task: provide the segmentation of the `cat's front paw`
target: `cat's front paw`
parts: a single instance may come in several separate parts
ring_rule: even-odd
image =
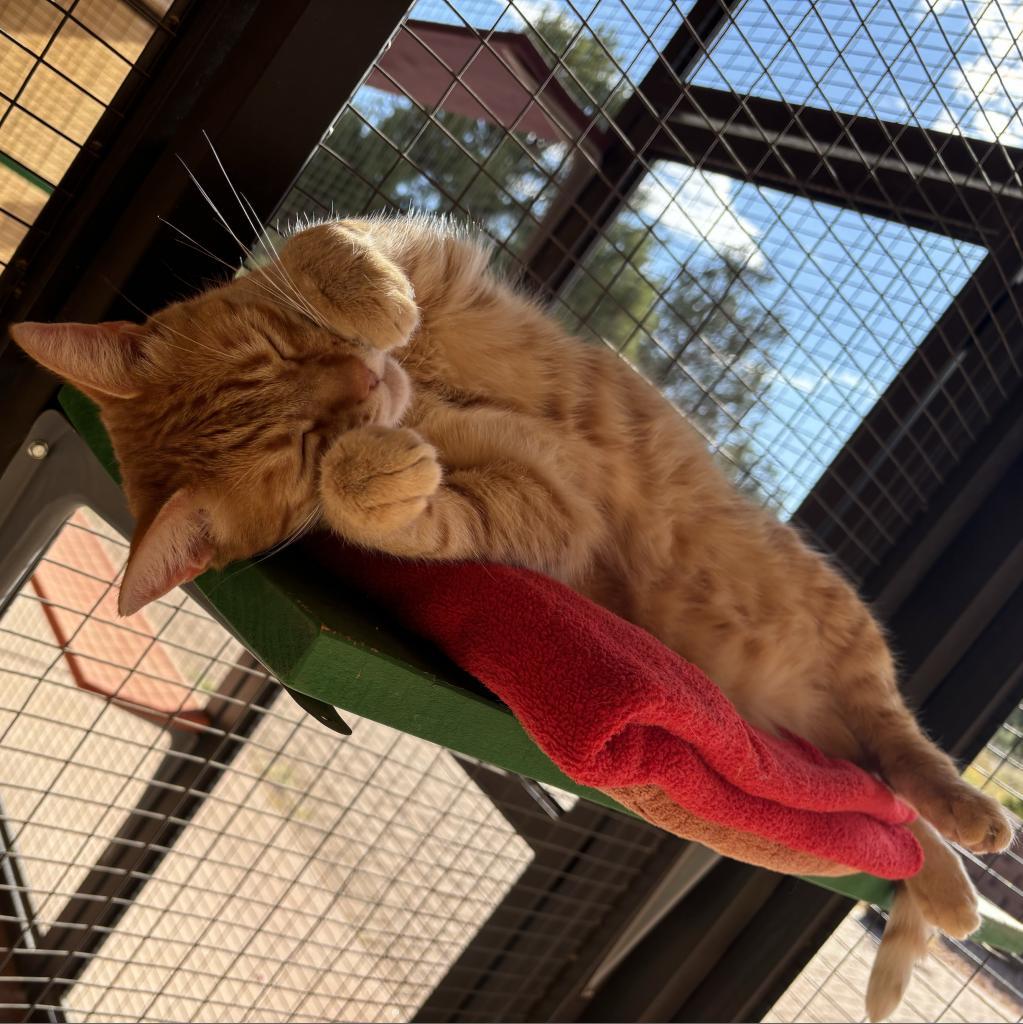
[[[418,326],[420,315],[411,281],[398,265],[378,246],[368,225],[357,221],[343,221],[316,225],[294,234],[279,254],[284,280],[332,328],[344,338],[386,351],[406,344]]]
[[[406,526],[425,511],[429,500],[439,486],[442,477],[436,450],[413,430],[368,426],[349,431],[339,437],[325,454],[321,469],[320,494],[326,521],[344,535],[358,542],[371,543]]]
[[[369,339],[374,346],[385,350],[405,345],[418,326],[420,319],[420,311],[415,301],[411,285],[401,276],[396,275],[385,296],[381,315],[375,327],[370,329],[375,335]]]

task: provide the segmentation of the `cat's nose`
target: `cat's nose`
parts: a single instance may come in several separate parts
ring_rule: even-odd
[[[366,375],[365,382],[366,393],[358,400],[363,401],[369,398],[372,391],[380,382],[380,378],[368,367],[363,368]]]
[[[380,379],[377,374],[360,362],[357,375],[356,390],[356,395],[357,401],[361,402],[367,400],[372,391],[379,385]]]

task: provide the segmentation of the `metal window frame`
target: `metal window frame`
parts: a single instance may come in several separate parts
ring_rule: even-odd
[[[680,98],[680,87],[727,22],[729,14],[740,7],[744,0],[696,0],[679,27],[604,133],[606,143],[599,157],[581,161],[563,186],[547,217],[532,239],[522,259],[529,276],[549,295],[556,295],[645,174],[650,145],[662,132],[663,111],[674,109]]]

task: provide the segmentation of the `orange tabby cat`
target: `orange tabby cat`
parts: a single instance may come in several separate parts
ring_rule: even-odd
[[[138,524],[121,591],[120,608],[126,615],[211,566],[254,555],[319,521],[359,545],[414,558],[498,560],[545,571],[646,629],[709,673],[748,720],[764,728],[786,728],[833,754],[877,770],[923,817],[913,826],[926,852],[925,868],[900,888],[868,992],[868,1010],[875,1020],[894,1009],[934,926],[962,938],[978,925],[976,896],[958,858],[937,833],[977,851],[1003,850],[1013,836],[998,803],[960,780],[952,762],[923,735],[898,693],[894,665],[880,628],[852,589],[789,528],[739,494],[716,467],[699,436],[660,395],[607,349],[571,338],[548,314],[490,273],[487,250],[448,225],[422,218],[343,221],[311,227],[293,236],[268,266],[156,314],[143,325],[16,325],[11,335],[28,353],[99,401]]]

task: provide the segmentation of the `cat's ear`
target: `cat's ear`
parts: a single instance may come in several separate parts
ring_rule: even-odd
[[[196,496],[186,487],[175,492],[148,526],[134,537],[118,599],[118,612],[124,616],[133,614],[150,602],[164,595],[175,587],[191,581],[210,567],[214,552],[209,532],[209,516]]]
[[[95,324],[68,323],[50,324],[28,322],[12,325],[10,329],[11,337],[28,355],[58,376],[100,397],[131,398],[140,390],[139,366],[142,360],[141,338],[145,330],[140,326],[124,320]]]

